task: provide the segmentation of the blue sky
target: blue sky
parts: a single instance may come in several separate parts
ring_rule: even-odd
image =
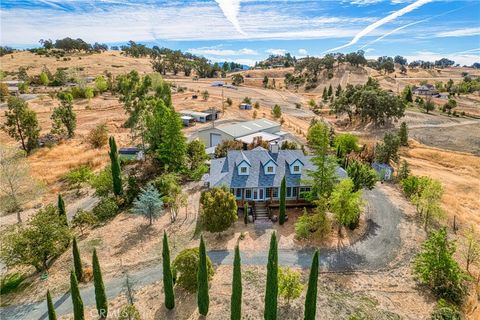
[[[1,25],[1,44],[21,48],[37,46],[40,38],[80,37],[88,42],[120,44],[129,40],[187,51],[204,56],[214,61],[233,60],[250,65],[272,54],[288,52],[298,57],[309,55],[319,56],[331,51],[349,52],[363,49],[368,57],[400,54],[411,60],[416,59],[433,60],[446,56],[461,64],[469,64],[480,61],[480,0],[336,0],[315,1],[309,0],[274,1],[242,0],[194,0],[190,1],[170,0],[2,0],[0,13]]]

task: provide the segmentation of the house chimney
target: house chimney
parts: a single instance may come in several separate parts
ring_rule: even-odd
[[[279,148],[278,141],[274,141],[276,142],[271,142],[269,145],[269,151],[273,154],[278,154],[279,150]]]

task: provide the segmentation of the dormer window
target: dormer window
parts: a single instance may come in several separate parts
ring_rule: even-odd
[[[276,168],[277,164],[271,159],[261,164],[265,165],[264,166],[264,174],[267,175],[274,175],[276,172]]]
[[[241,167],[240,169],[240,173],[245,174],[247,174],[247,167]]]
[[[303,166],[304,166],[303,162],[298,159],[290,163],[290,173],[293,174],[301,174]]]
[[[274,171],[274,170],[273,166],[268,166],[267,169],[267,173],[273,173]]]

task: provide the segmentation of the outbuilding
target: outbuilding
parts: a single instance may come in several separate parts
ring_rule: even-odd
[[[245,103],[241,103],[243,104],[240,104],[239,108],[242,110],[252,110],[252,108],[253,108],[251,104]]]

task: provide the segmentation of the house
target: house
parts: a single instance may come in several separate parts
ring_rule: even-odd
[[[239,108],[242,110],[252,110],[252,108],[253,108],[251,104],[245,103],[241,103],[243,104],[240,104]]]
[[[214,147],[226,140],[234,140],[256,133],[264,132],[274,134],[281,133],[281,124],[265,119],[258,119],[255,120],[230,124],[224,124],[219,126],[207,128],[198,131],[198,138],[208,147]]]
[[[392,179],[394,170],[390,165],[383,163],[372,163],[371,167],[376,171],[381,181],[388,181]]]
[[[433,85],[428,84],[418,87],[414,87],[413,92],[416,95],[433,96],[438,94],[438,92]]]
[[[310,191],[311,186],[305,181],[309,179],[308,171],[316,169],[311,160],[313,156],[305,156],[302,150],[279,150],[278,145],[271,145],[270,151],[259,146],[252,150],[230,150],[225,158],[211,159],[210,171],[205,180],[209,188],[225,186],[230,189],[240,203],[245,201],[260,202],[274,202],[279,200],[281,182],[284,176],[286,179],[286,202],[296,202],[303,199],[303,193]],[[347,172],[338,166],[336,170],[339,180],[347,177]]]
[[[144,152],[138,148],[136,147],[127,147],[125,148],[120,148],[118,152],[120,161],[121,160],[143,160],[145,159]]]

